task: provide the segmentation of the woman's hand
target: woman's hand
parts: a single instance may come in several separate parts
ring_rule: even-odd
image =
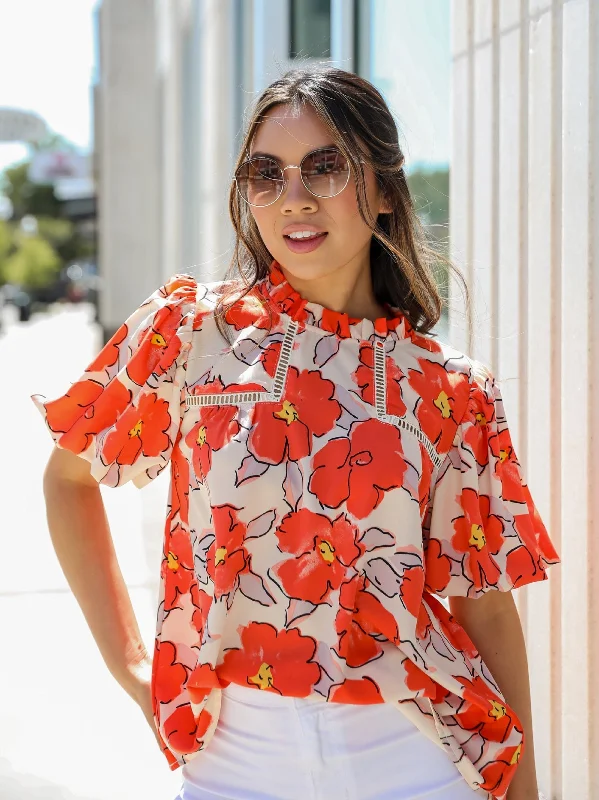
[[[121,684],[125,690],[139,706],[143,713],[161,749],[163,748],[163,744],[160,739],[156,729],[153,712],[151,684],[152,662],[150,658],[146,653],[140,660],[130,665],[127,675]]]

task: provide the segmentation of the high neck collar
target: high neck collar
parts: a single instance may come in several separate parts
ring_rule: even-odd
[[[258,285],[263,296],[273,302],[279,312],[288,316],[303,325],[318,327],[343,338],[354,338],[366,341],[373,336],[384,339],[391,335],[400,339],[407,338],[413,330],[409,322],[399,309],[386,305],[390,318],[380,317],[374,320],[351,317],[347,313],[334,311],[314,302],[306,300],[287,280],[278,262],[273,259],[268,275]]]

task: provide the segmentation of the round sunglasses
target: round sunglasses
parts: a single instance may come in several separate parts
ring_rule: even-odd
[[[350,169],[348,161],[336,147],[325,147],[311,151],[304,156],[299,165],[288,165],[283,169],[274,158],[267,156],[256,156],[247,160],[240,165],[234,177],[239,195],[249,205],[263,207],[275,203],[283,193],[287,183],[284,173],[289,169],[299,169],[302,182],[306,189],[315,196],[321,198],[328,198],[336,196],[347,186],[350,176]]]

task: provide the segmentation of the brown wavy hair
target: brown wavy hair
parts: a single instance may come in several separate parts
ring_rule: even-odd
[[[370,82],[353,73],[329,66],[290,70],[264,90],[252,106],[243,142],[233,173],[249,156],[251,143],[265,114],[274,107],[285,103],[295,114],[308,104],[315,111],[348,161],[355,177],[357,202],[361,217],[371,229],[370,267],[374,294],[378,303],[400,309],[415,330],[427,334],[438,322],[445,302],[435,281],[435,270],[443,263],[455,275],[468,303],[468,290],[461,271],[440,252],[429,239],[415,209],[404,171],[404,158],[395,121],[383,97]],[[232,340],[224,316],[233,303],[250,292],[256,284],[267,276],[273,259],[263,242],[248,206],[239,195],[233,179],[229,195],[229,213],[236,235],[233,256],[224,280],[228,282],[217,303],[214,317],[219,330],[230,345]],[[374,218],[368,207],[362,159],[372,169],[380,190],[394,211]]]

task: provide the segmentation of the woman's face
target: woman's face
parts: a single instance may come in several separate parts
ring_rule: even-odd
[[[355,278],[361,270],[369,268],[369,256],[372,233],[359,214],[355,180],[352,174],[346,187],[340,194],[330,198],[320,198],[313,195],[303,185],[299,170],[291,169],[284,172],[287,183],[283,193],[274,204],[263,207],[249,206],[263,241],[272,256],[293,276],[301,280],[321,278],[343,268]],[[281,105],[271,109],[259,125],[252,141],[250,156],[256,153],[272,155],[282,168],[290,164],[299,165],[305,154],[315,149],[335,145],[327,129],[310,106],[306,106],[297,114],[293,114],[289,106]],[[285,233],[291,224],[302,230],[313,230],[326,233],[316,248],[306,252],[294,252]],[[364,165],[369,206],[375,218],[388,210],[381,201],[374,173]]]

